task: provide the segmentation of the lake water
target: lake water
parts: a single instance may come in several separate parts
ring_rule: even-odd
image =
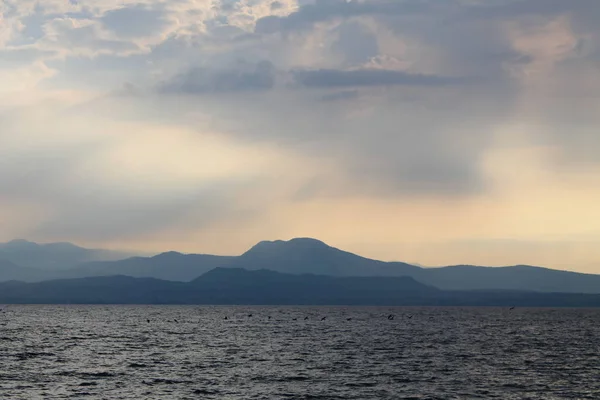
[[[89,306],[8,306],[0,318],[0,399],[73,398],[106,399],[354,399],[600,399],[600,310],[568,309],[414,308],[302,307]],[[394,320],[387,320],[387,314],[395,314]]]

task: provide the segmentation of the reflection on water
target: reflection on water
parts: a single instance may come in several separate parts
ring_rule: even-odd
[[[8,306],[6,314],[0,314],[0,398],[21,399],[44,398],[106,398],[301,399],[458,399],[489,398],[600,399],[600,310],[562,309],[418,308],[296,307],[92,306]]]

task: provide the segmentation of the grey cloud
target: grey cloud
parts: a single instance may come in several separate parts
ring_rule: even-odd
[[[299,10],[285,17],[268,16],[257,21],[255,32],[265,34],[283,31],[305,30],[310,28],[316,23],[338,18],[348,18],[367,15],[387,17],[423,16],[428,17],[435,15],[441,16],[445,20],[450,20],[458,16],[464,16],[468,18],[487,17],[513,17],[527,15],[552,15],[570,13],[574,13],[580,21],[591,22],[594,27],[600,14],[600,9],[596,0],[524,0],[488,2],[474,2],[468,3],[455,0],[440,2],[427,1],[377,0],[365,1],[347,0],[319,0],[312,4],[302,5]]]
[[[443,145],[438,135],[425,135],[421,141],[414,141],[393,139],[388,142],[389,149],[380,148],[354,155],[355,159],[349,163],[348,176],[355,183],[357,192],[372,192],[392,196],[430,195],[437,196],[467,196],[484,192],[487,188],[484,177],[480,173],[476,159],[471,154],[472,148],[461,151],[448,151]],[[438,143],[425,143],[427,137],[434,140]],[[405,148],[399,148],[399,143],[404,143]]]
[[[43,26],[49,18],[44,12],[42,8],[38,4],[35,9],[34,13],[23,18],[22,18],[21,22],[23,26],[22,30],[19,33],[19,38],[16,43],[11,43],[14,45],[33,43],[44,36]]]
[[[596,0],[574,0],[570,1],[554,0],[520,0],[516,1],[505,1],[497,3],[491,3],[483,2],[472,7],[470,14],[489,17],[501,17],[532,16],[565,14],[566,13],[577,15],[600,15],[600,9]]]
[[[509,67],[525,66],[532,59],[515,51],[501,24],[520,15],[540,15],[544,17],[566,13],[576,16],[573,29],[584,29],[585,14],[591,19],[598,13],[597,1],[531,0],[486,2],[382,1],[373,0],[364,2],[324,1],[303,5],[288,17],[266,17],[257,21],[255,38],[269,32],[304,31],[307,35],[271,36],[260,40],[237,41],[239,29],[222,24],[228,20],[225,16],[211,25],[208,33],[170,38],[153,49],[152,54],[108,59],[101,56],[73,66],[71,61],[66,62],[70,79],[74,79],[76,70],[94,80],[101,76],[91,71],[97,65],[101,71],[118,71],[122,74],[105,74],[124,80],[150,76],[155,69],[174,77],[160,84],[156,104],[167,100],[159,93],[204,95],[147,113],[140,112],[141,118],[163,118],[163,122],[189,123],[193,128],[196,121],[186,120],[185,111],[204,112],[214,118],[217,129],[247,143],[266,142],[315,160],[325,159],[337,162],[347,175],[344,187],[337,187],[325,178],[303,191],[300,197],[315,196],[328,191],[398,195],[425,194],[460,195],[478,193],[485,188],[480,162],[498,128],[519,118],[513,114],[521,91],[520,82],[509,75]],[[576,132],[583,125],[593,126],[596,119],[592,112],[579,113],[568,111],[573,117],[563,117],[556,102],[541,110],[536,122],[549,123],[543,137],[554,144],[559,143],[576,158],[587,148],[589,158],[597,158],[597,141]],[[422,75],[390,69],[368,69],[357,67],[368,58],[385,51],[384,44],[377,41],[378,30],[369,31],[360,16],[370,16],[369,24],[379,24],[388,35],[390,29],[407,48],[406,58],[399,61],[411,66],[410,71],[429,71]],[[315,22],[334,20],[342,22],[326,32],[333,40],[325,43],[323,59],[310,52],[296,54],[290,38],[307,36]],[[275,90],[280,76],[292,78],[296,86],[312,90]],[[589,35],[588,52],[598,57],[597,36]],[[234,63],[237,58],[252,60],[269,60],[261,63]],[[576,109],[582,105],[574,92],[571,108]],[[298,60],[302,61],[303,69],[288,71]],[[235,12],[236,4],[230,2],[226,12]],[[580,65],[590,61],[579,59],[569,61]],[[597,90],[590,87],[590,97],[597,98]],[[149,71],[146,61],[152,61],[153,71]],[[274,63],[284,72],[277,73]],[[231,96],[208,96],[225,93]],[[200,66],[189,70],[188,65]]]
[[[279,1],[275,1],[270,4],[270,9],[273,11],[281,9],[283,6]]]
[[[119,36],[128,38],[141,37],[155,34],[159,31],[166,25],[165,12],[159,9],[151,9],[139,4],[132,7],[126,7],[107,12],[100,20],[106,28],[114,32]]]
[[[340,91],[337,91],[323,95],[319,98],[323,101],[331,101],[348,100],[358,98],[359,94],[358,90],[344,90]]]
[[[172,79],[160,85],[159,92],[166,93],[203,94],[212,93],[252,92],[269,90],[274,87],[276,78],[276,71],[272,63],[267,61],[263,61],[256,64],[240,64],[233,68],[216,70],[198,67],[176,76]]]
[[[293,72],[294,77],[296,82],[304,87],[317,88],[353,87],[370,86],[393,86],[397,85],[418,86],[440,86],[460,84],[474,82],[474,79],[418,74],[413,74],[401,71],[391,70],[375,69],[340,70],[326,69],[318,70],[297,70]]]
[[[56,37],[52,39],[52,46],[56,46],[76,52],[82,50],[87,52],[96,53],[107,52],[113,54],[128,52],[138,50],[137,45],[129,42],[99,38],[98,32],[95,26],[91,25],[80,27],[71,27],[61,24],[59,20],[55,20]]]
[[[367,61],[379,55],[379,48],[377,38],[375,34],[367,29],[361,24],[357,22],[348,22],[341,25],[335,30],[339,37],[337,41],[333,44],[332,49],[343,56],[347,65],[358,65]]]
[[[274,16],[267,16],[257,20],[255,28],[255,33],[260,34],[265,34],[277,32],[281,29],[281,25],[282,17]]]
[[[98,179],[96,174],[86,169],[86,161],[97,153],[110,148],[110,144],[98,139],[87,143],[66,145],[46,150],[42,145],[8,153],[0,151],[0,199],[13,203],[33,204],[49,211],[35,227],[24,234],[38,238],[74,238],[95,241],[138,238],[145,235],[152,235],[174,226],[180,231],[201,229],[236,212],[238,193],[254,183],[253,178],[243,179],[231,178],[197,185],[189,182],[154,192],[150,189],[151,185],[128,185],[132,181],[116,179],[109,181]],[[23,134],[23,129],[14,122],[14,114],[9,116],[0,116],[0,139],[7,135]],[[47,128],[48,134],[53,134],[51,123]],[[139,177],[151,181],[151,177]]]
[[[280,147],[313,161],[316,166],[323,160],[328,164],[333,163],[341,169],[337,172],[325,171],[315,177],[320,183],[301,188],[296,200],[307,197],[357,195],[409,197],[416,195],[433,196],[466,196],[480,193],[486,189],[484,175],[480,168],[480,155],[489,147],[495,132],[494,127],[504,121],[511,111],[512,98],[498,93],[487,87],[466,87],[460,85],[439,87],[435,90],[424,89],[420,86],[388,88],[383,96],[379,91],[361,90],[332,91],[326,87],[319,91],[325,100],[315,104],[315,91],[275,91],[260,96],[198,99],[189,103],[190,109],[201,109],[213,118],[215,128],[232,136],[241,143],[264,143]],[[173,106],[161,106],[162,110],[174,111]],[[178,106],[177,113],[186,114],[186,109]],[[179,105],[183,102],[172,100]]]
[[[64,196],[60,204],[52,204],[56,207],[53,218],[42,223],[30,235],[37,237],[75,237],[95,241],[135,238],[159,232],[174,226],[179,230],[185,230],[186,228],[201,229],[222,218],[234,210],[234,205],[227,200],[232,195],[220,187],[208,187],[183,194],[175,195],[168,199],[150,199],[142,200],[141,193],[122,191],[113,195],[103,194],[90,188],[83,187]],[[223,182],[219,186],[226,186]]]
[[[259,19],[256,24],[255,31],[258,33],[267,34],[282,31],[290,31],[310,29],[315,23],[322,22],[335,18],[346,18],[367,15],[395,15],[400,14],[404,15],[414,13],[422,13],[433,8],[432,3],[425,1],[422,2],[394,0],[385,0],[365,2],[338,0],[321,0],[313,4],[302,5],[299,10],[285,17],[269,16]]]
[[[20,47],[22,48],[10,49],[0,49],[0,69],[17,67],[30,64],[38,60],[52,57],[58,54],[54,51],[41,50],[33,47]]]

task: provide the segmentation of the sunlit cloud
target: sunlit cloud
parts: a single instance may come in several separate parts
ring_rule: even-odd
[[[596,27],[600,12],[596,0],[416,1],[382,0],[245,0],[43,1],[8,0],[0,3],[0,195],[2,239],[68,240],[83,244],[157,251],[168,249],[237,254],[258,240],[310,236],[371,256],[440,265],[446,263],[529,263],[600,272],[600,253],[587,243],[600,232],[599,217],[592,215],[599,198],[600,169],[600,35]]]

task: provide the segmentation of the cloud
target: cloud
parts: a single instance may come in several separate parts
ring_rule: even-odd
[[[353,99],[359,96],[359,92],[356,90],[343,90],[338,92],[328,93],[321,96],[321,100],[326,101],[331,101],[348,100]]]
[[[346,65],[359,65],[367,62],[373,58],[378,56],[380,51],[376,34],[370,30],[364,25],[357,22],[345,22],[335,29],[339,39],[332,45],[332,50],[339,53],[344,59]]]
[[[135,43],[122,41],[112,38],[103,31],[97,20],[66,18],[56,18],[46,24],[46,34],[42,41],[47,48],[60,51],[65,55],[72,56],[96,56],[100,54],[127,54],[137,51],[138,47]]]
[[[160,85],[160,91],[164,93],[180,93],[195,94],[218,93],[245,92],[262,91],[271,89],[275,86],[276,74],[274,65],[267,61],[263,61],[255,64],[238,64],[235,68],[215,70],[211,70],[206,68],[197,67],[176,76],[170,80]]]
[[[153,235],[175,225],[182,232],[209,226],[217,221],[242,213],[259,213],[261,208],[252,204],[251,196],[246,195],[249,187],[258,187],[271,178],[261,165],[274,157],[267,150],[240,149],[225,140],[207,135],[196,137],[184,129],[165,129],[138,122],[117,121],[105,118],[122,104],[117,98],[110,98],[111,107],[101,110],[93,105],[72,110],[63,107],[36,105],[35,109],[25,109],[0,117],[1,132],[0,137],[0,197],[3,202],[27,204],[40,198],[41,211],[34,215],[35,223],[26,233],[32,237],[77,238],[92,241],[130,240]],[[22,214],[19,223],[29,224],[31,215]],[[247,204],[238,204],[238,197],[245,195],[248,199]],[[22,114],[28,114],[32,119],[24,120]],[[20,132],[19,140],[13,135]]]
[[[308,87],[326,87],[330,88],[345,87],[378,86],[412,85],[425,86],[439,86],[456,84],[468,82],[466,79],[458,78],[412,74],[401,71],[374,69],[348,70],[347,71],[322,69],[311,71],[294,71],[294,77],[299,84]]]
[[[101,17],[102,24],[109,30],[113,32],[119,37],[132,38],[151,36],[163,29],[167,23],[164,11],[159,9],[151,9],[141,4],[137,4],[130,7],[125,7],[109,11]]]
[[[404,15],[418,13],[422,13],[431,8],[428,2],[410,2],[391,0],[387,0],[367,2],[339,0],[322,0],[312,4],[308,4],[299,8],[299,10],[283,17],[277,16],[268,16],[257,20],[255,32],[260,33],[273,33],[281,31],[294,31],[311,29],[315,23],[324,22],[336,18],[348,18],[361,16],[378,15],[393,15],[400,14]]]
[[[218,1],[207,0],[45,1],[0,2],[0,186],[3,208],[16,209],[9,231],[61,239],[82,238],[101,243],[116,243],[111,238],[138,243],[176,243],[180,240],[217,243],[233,232],[244,232],[244,246],[262,235],[328,235],[326,224],[364,227],[381,207],[389,214],[368,230],[378,241],[412,240],[387,222],[394,214],[394,227],[410,219],[412,226],[422,226],[423,247],[431,234],[448,243],[476,234],[497,238],[516,230],[540,236],[534,228],[555,217],[540,211],[552,198],[553,210],[585,208],[588,201],[573,194],[584,192],[592,200],[593,174],[600,171],[597,98],[600,91],[600,36],[596,27],[599,9],[596,0],[403,1],[397,0],[252,0]],[[565,218],[547,228],[574,234],[578,230]],[[436,219],[446,221],[448,237],[441,238]],[[538,185],[540,173],[546,186],[562,188],[550,194]],[[517,218],[535,214],[539,220]],[[537,199],[517,209],[527,199]],[[346,236],[336,231],[330,238]]]

